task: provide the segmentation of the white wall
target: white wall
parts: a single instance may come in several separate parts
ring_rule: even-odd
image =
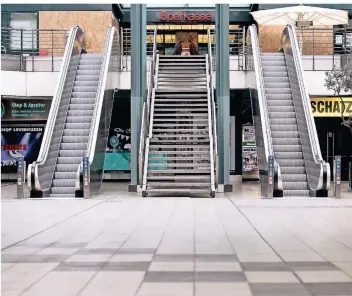
[[[58,78],[59,72],[27,72],[1,71],[1,95],[22,96],[53,96]],[[306,81],[308,88],[309,94],[315,96],[319,95],[324,96],[333,95],[333,92],[327,90],[324,85],[325,71],[315,71],[307,70],[312,68],[313,58],[312,56],[303,56],[303,65],[304,63]],[[238,56],[230,56],[230,89],[245,88],[245,73],[242,71],[236,71],[238,68]],[[131,71],[119,73],[118,84],[120,89],[131,89]],[[331,67],[332,63],[332,56],[315,56],[315,69],[322,69]],[[47,70],[51,67],[51,62],[47,60],[47,57],[36,57],[40,58],[42,63],[36,67]],[[61,62],[59,58],[55,61],[55,68],[59,69]],[[337,65],[341,64],[339,58],[335,55],[335,64]],[[31,62],[27,60],[27,67],[31,67]],[[130,61],[128,56],[127,66],[130,67]],[[149,57],[148,59],[148,67],[149,65]]]
[[[5,71],[1,71],[1,95],[12,96],[53,96],[55,91],[56,83],[58,78],[59,72],[23,72]]]

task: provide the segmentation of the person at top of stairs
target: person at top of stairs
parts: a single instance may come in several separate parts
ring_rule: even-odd
[[[181,35],[179,33],[177,36],[177,43],[175,45],[175,49],[173,53],[173,55],[181,55],[182,53],[182,44],[183,40]]]
[[[199,52],[196,45],[195,44],[193,40],[194,40],[192,35],[189,35],[189,36],[188,40],[190,44],[189,46],[190,50],[190,55],[199,55]]]

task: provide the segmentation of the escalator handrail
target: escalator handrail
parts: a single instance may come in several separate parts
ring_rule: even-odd
[[[99,79],[99,83],[97,91],[96,98],[97,98],[95,102],[93,116],[90,129],[86,154],[89,160],[89,163],[92,164],[94,157],[97,138],[102,108],[104,97],[105,87],[107,80],[109,68],[110,60],[114,39],[114,35],[118,32],[114,26],[110,25],[108,29],[107,36],[105,41],[104,50],[101,68]]]
[[[258,41],[258,36],[256,27],[253,25],[249,27],[249,31],[251,38],[252,47],[254,63],[254,67],[259,67],[255,73],[257,84],[260,89],[258,92],[259,102],[262,102],[264,114],[261,113],[261,117],[262,126],[264,123],[264,129],[267,134],[265,135],[263,134],[264,143],[265,155],[267,162],[269,161],[269,156],[274,155],[273,151],[273,147],[270,127],[268,110],[265,91],[265,87],[262,64],[260,57],[260,51]]]
[[[310,97],[307,88],[305,84],[304,73],[304,69],[302,63],[295,30],[292,25],[287,25],[288,30],[292,44],[292,48],[293,58],[297,72],[298,80],[301,93],[304,110],[305,114],[305,118],[307,119],[309,138],[310,138],[311,146],[314,150],[313,156],[316,163],[323,163],[325,162],[322,157],[320,147],[319,141],[317,135],[316,127],[314,122],[313,113],[311,108]]]
[[[59,77],[59,82],[56,87],[52,101],[44,133],[41,148],[37,160],[35,161],[35,165],[39,165],[45,163],[48,153],[55,124],[62,95],[65,82],[66,76],[70,62],[71,55],[74,44],[77,31],[79,28],[79,26],[75,26],[70,29],[69,37],[61,65]]]

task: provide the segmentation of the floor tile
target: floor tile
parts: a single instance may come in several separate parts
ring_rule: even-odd
[[[287,271],[246,271],[245,274],[247,279],[249,283],[298,283],[299,281],[295,275],[291,272]]]
[[[307,283],[333,283],[348,282],[352,283],[352,279],[346,275],[346,274],[341,271],[335,270],[331,270],[333,271],[298,271],[296,272],[297,276],[301,279],[302,282]]]
[[[150,265],[150,262],[107,262],[109,263],[105,263],[102,268],[103,271],[147,271]]]
[[[187,283],[182,282],[178,283],[166,282],[168,283],[156,283],[144,282],[136,296],[193,296],[193,292],[194,286],[193,282]]]
[[[135,296],[136,293],[143,279],[145,272],[132,272],[114,271],[116,272],[108,271],[99,271],[84,289],[80,296],[100,296],[98,295],[107,296]]]
[[[352,283],[307,283],[309,284],[305,284],[305,285],[307,289],[312,295],[317,296],[328,296],[332,295],[341,296],[347,296],[352,295]]]
[[[280,252],[280,255],[284,261],[289,262],[324,262],[326,261],[323,257],[316,253],[312,252]]]
[[[53,270],[56,271],[74,271],[78,272],[85,271],[96,271],[102,268],[105,263],[103,262],[62,262]]]
[[[109,262],[148,262],[152,261],[153,257],[153,254],[114,254],[109,260]]]
[[[57,296],[76,296],[92,278],[96,272],[90,271],[82,271],[80,272],[51,272],[30,288],[22,296],[40,296],[44,295]]]
[[[147,282],[193,282],[194,280],[194,272],[170,272],[172,271],[166,272],[152,271],[148,271],[145,277],[144,281]]]
[[[320,271],[327,270],[338,270],[338,267],[337,267],[333,264],[330,262],[288,262],[287,264],[290,269],[294,271],[317,271],[322,270]]]
[[[197,259],[196,264],[196,271],[200,272],[205,271],[242,271],[240,264],[237,262],[210,262],[198,261]]]
[[[106,262],[110,259],[111,255],[109,254],[92,254],[88,255],[73,255],[66,259],[66,262]]]
[[[288,271],[290,270],[287,264],[288,263],[280,262],[241,262],[241,265],[244,271]]]
[[[42,249],[35,254],[37,255],[71,255],[75,253],[80,249],[76,248],[61,248],[50,247]]]
[[[194,262],[161,262],[157,261],[159,262],[153,262],[150,264],[149,271],[181,271],[179,272],[186,271],[194,271]]]
[[[311,296],[308,292],[306,288],[301,284],[293,283],[284,283],[276,284],[270,283],[249,283],[253,296]]]
[[[249,286],[247,283],[225,283],[213,282],[209,283],[201,282],[196,282],[195,285],[195,296],[248,296],[252,296]]]
[[[282,260],[276,254],[272,253],[237,253],[237,255],[239,259],[240,262],[282,262]]]
[[[195,275],[195,281],[198,282],[246,282],[246,280],[245,276],[243,272],[196,272]]]

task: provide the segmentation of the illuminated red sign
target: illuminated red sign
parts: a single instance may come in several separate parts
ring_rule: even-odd
[[[27,145],[19,144],[7,144],[3,145],[3,143],[1,146],[1,150],[8,151],[15,151],[17,150],[22,151],[26,151],[27,149]]]
[[[165,11],[161,11],[160,14],[160,20],[163,21],[167,22],[178,21],[208,21],[208,22],[212,20],[212,14],[210,13],[190,13],[184,12],[178,13],[169,13]]]

